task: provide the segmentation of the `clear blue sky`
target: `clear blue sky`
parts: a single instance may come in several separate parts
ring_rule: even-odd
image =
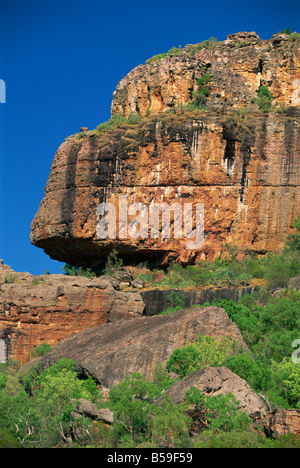
[[[31,245],[29,237],[31,222],[42,198],[55,151],[66,137],[79,131],[80,126],[87,126],[91,129],[109,118],[112,94],[118,82],[131,70],[155,54],[168,51],[171,47],[200,42],[212,36],[224,41],[228,34],[240,31],[254,31],[263,39],[268,39],[275,33],[286,28],[299,32],[300,1],[283,0],[242,2],[222,1],[199,1],[155,0],[150,2],[134,1],[110,1],[0,0],[0,78],[6,82],[6,103],[0,103],[0,257],[16,271],[28,271],[34,274],[43,274],[47,268],[52,273],[61,273],[61,263],[52,260],[40,249]]]

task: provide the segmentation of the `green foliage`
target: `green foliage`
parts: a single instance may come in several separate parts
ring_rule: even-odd
[[[300,40],[300,34],[295,32],[296,33],[291,33],[289,36],[289,41],[293,42],[298,41]]]
[[[202,107],[206,106],[208,96],[210,95],[210,90],[208,86],[212,78],[211,76],[207,74],[203,74],[201,78],[197,81],[198,86],[198,90],[196,91],[194,95],[195,97],[195,101],[198,107]]]
[[[254,390],[266,393],[271,404],[291,409],[298,405],[295,395],[297,391],[299,396],[299,365],[291,361],[291,356],[293,352],[292,344],[295,339],[299,338],[300,326],[300,293],[290,292],[289,294],[269,297],[266,304],[258,304],[254,297],[245,296],[240,303],[226,300],[214,300],[211,304],[223,308],[228,314],[230,319],[236,323],[242,334],[244,339],[252,354],[246,353],[229,356],[226,360],[225,365],[238,375],[247,381]]]
[[[51,349],[51,345],[46,343],[43,343],[39,346],[38,346],[31,350],[31,354],[32,358],[42,357],[43,356],[47,354]]]
[[[292,251],[296,251],[300,252],[300,217],[297,217],[294,222],[294,227],[296,231],[293,233],[287,236],[287,238],[286,247]]]
[[[114,276],[116,272],[119,269],[123,266],[123,260],[119,258],[118,257],[118,252],[116,249],[112,249],[107,259],[104,270],[104,274],[110,276]]]
[[[167,299],[172,305],[165,310],[160,313],[160,315],[167,315],[170,313],[183,309],[185,304],[184,298],[181,297],[178,293],[174,292],[173,293],[168,295],[167,298]]]
[[[199,448],[276,448],[276,442],[272,440],[266,438],[264,434],[252,431],[253,432],[244,430],[244,431],[237,430],[235,431],[214,433],[213,431],[206,431],[196,438],[192,447]],[[290,448],[290,444],[287,444],[286,448]]]
[[[13,273],[10,274],[5,276],[4,277],[4,283],[12,284],[13,283],[16,281],[18,275]]]
[[[16,437],[13,436],[10,432],[3,430],[0,429],[0,449],[3,448],[20,448],[20,445]]]
[[[291,30],[288,28],[287,28],[283,30],[278,32],[277,34],[285,34],[290,35],[291,34]]]
[[[172,47],[167,53],[158,54],[146,60],[146,64],[157,64],[163,58],[172,55],[181,55],[185,53],[192,55],[194,55],[199,52],[204,48],[209,49],[214,49],[217,45],[221,44],[216,37],[210,37],[210,38],[200,43],[196,44],[191,44],[187,45],[183,48],[180,46],[176,47]]]
[[[72,408],[71,399],[76,398],[94,399],[97,391],[95,383],[91,378],[80,380],[75,369],[75,363],[67,359],[62,359],[54,365],[43,371],[32,369],[26,374],[19,375],[15,368],[8,368],[3,371],[6,377],[4,387],[2,378],[2,384],[0,390],[0,430],[9,433],[17,440],[21,447],[37,448],[55,446],[61,439],[71,420],[71,414]]]
[[[166,396],[160,406],[156,406],[153,416],[150,421],[149,427],[152,435],[152,440],[157,447],[185,447],[188,443],[188,430],[192,423],[192,421],[178,406],[174,405],[173,401],[170,397]]]
[[[131,113],[128,117],[126,121],[126,123],[130,124],[131,125],[135,125],[139,124],[141,120],[141,116],[139,114],[135,114]]]
[[[208,395],[204,396],[198,388],[192,386],[186,393],[186,401],[189,405],[193,405],[195,411],[205,413],[206,424],[209,426],[209,429],[216,433],[223,431],[227,432],[239,430],[246,430],[251,421],[245,412],[240,412],[239,407],[239,403],[232,393],[226,395],[220,394],[221,395],[212,396]]]
[[[157,63],[163,58],[169,55],[167,54],[169,53],[160,53],[162,54],[158,54],[146,60],[146,64],[150,64]]]
[[[145,377],[138,373],[134,373],[126,378],[119,384],[111,388],[109,396],[113,411],[116,419],[115,430],[123,445],[133,446],[134,439],[139,439],[147,434],[151,427],[152,433],[155,440],[159,437],[168,436],[168,437],[181,427],[184,416],[175,409],[173,405],[159,407],[153,404],[155,398],[161,395],[161,384],[167,378],[161,379],[156,377],[156,381],[147,381]],[[175,416],[176,410],[180,417],[180,422]]]
[[[184,347],[174,350],[166,364],[166,369],[177,374],[180,379],[185,377],[192,372],[202,367],[215,367],[222,366],[227,358],[229,356],[239,351],[238,347],[230,337],[219,339],[212,337],[199,335],[198,339],[192,343],[184,346]]]
[[[299,399],[300,391],[300,367],[299,363],[294,363],[290,358],[286,357],[280,362],[272,362],[271,371],[271,380],[269,383],[269,387],[266,393],[269,399],[270,399],[278,406],[282,408],[295,408],[300,410],[300,403]]]
[[[272,103],[273,97],[267,86],[263,85],[261,85],[257,93],[257,97],[256,98],[252,98],[252,102],[257,104],[259,108],[262,112],[266,113],[270,112],[273,108]]]
[[[184,53],[184,49],[181,48],[181,46],[177,47],[173,47],[168,51],[168,55],[180,55]]]
[[[267,390],[270,381],[271,373],[270,367],[267,364],[256,361],[249,352],[245,352],[237,355],[230,356],[226,359],[225,366],[245,380],[254,390],[260,392],[263,390]]]
[[[89,268],[84,269],[83,267],[79,267],[67,264],[65,264],[62,268],[62,270],[65,275],[74,276],[83,276],[88,278],[92,278],[96,276],[96,274],[91,270],[93,269]]]
[[[96,132],[101,134],[104,133],[108,132],[112,130],[116,127],[127,125],[135,125],[139,124],[141,120],[141,115],[132,113],[128,116],[127,120],[123,115],[119,114],[115,114],[107,121],[100,124],[96,127]]]
[[[216,46],[221,44],[216,37],[211,37],[208,39],[203,41],[203,42],[196,44],[187,45],[185,48],[186,52],[190,54],[190,55],[194,55],[202,50],[203,48],[208,49],[214,49]]]

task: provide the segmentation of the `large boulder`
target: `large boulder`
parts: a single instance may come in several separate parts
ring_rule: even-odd
[[[226,367],[205,367],[191,373],[187,377],[182,380],[175,382],[158,401],[159,404],[165,397],[167,395],[171,396],[175,404],[179,404],[184,401],[186,392],[193,386],[197,388],[205,395],[216,396],[220,394],[226,395],[232,393],[239,402],[240,408],[248,414],[267,411],[269,408],[264,399],[255,393],[248,383]]]
[[[199,334],[217,337],[223,337],[230,336],[243,347],[247,349],[240,332],[236,325],[230,320],[226,312],[221,308],[211,306],[201,309],[197,308],[181,310],[168,315],[134,318],[129,321],[118,321],[91,328],[71,337],[65,339],[58,344],[45,356],[39,362],[41,366],[47,366],[62,358],[68,358],[76,362],[77,366],[92,376],[105,387],[110,387],[122,381],[126,375],[139,372],[151,379],[157,363],[165,364],[172,352],[176,349],[197,338]]]

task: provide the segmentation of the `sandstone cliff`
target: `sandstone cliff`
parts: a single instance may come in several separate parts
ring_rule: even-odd
[[[112,125],[70,136],[62,143],[55,156],[43,199],[32,223],[31,241],[55,259],[76,265],[99,268],[112,248],[117,248],[121,257],[130,263],[146,260],[162,265],[174,260],[187,264],[219,254],[226,243],[235,244],[242,250],[260,253],[279,249],[299,212],[299,102],[300,64],[299,41],[291,41],[288,36],[278,35],[267,41],[261,41],[255,33],[242,33],[230,36],[224,43],[188,46],[181,50],[176,50],[137,67],[118,84],[112,100],[112,114],[124,117]],[[204,205],[204,244],[191,250],[186,248],[188,229],[180,236],[174,236],[176,222],[180,220],[178,213],[170,216],[170,234],[167,239],[151,235],[150,205],[163,203],[169,207],[175,202],[183,208],[188,202],[193,208],[200,203]],[[99,203],[112,203],[116,211],[116,237],[99,238],[97,228],[100,218]],[[205,75],[210,77],[209,93],[205,107],[195,108],[193,101],[199,90],[198,80]],[[258,91],[262,85],[269,89],[273,99],[269,112],[261,112],[256,100]],[[128,210],[125,219],[121,196],[125,197],[129,207],[139,203],[146,208],[139,218]],[[129,236],[130,222],[140,225],[145,222],[144,230],[140,236]],[[191,214],[192,228],[196,229],[196,213]],[[139,119],[124,120],[133,115]]]

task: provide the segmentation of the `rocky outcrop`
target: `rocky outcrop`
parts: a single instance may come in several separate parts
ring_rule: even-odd
[[[158,401],[159,405],[167,395],[171,397],[175,404],[179,404],[185,401],[186,397],[186,393],[192,386],[197,388],[205,395],[216,396],[222,394],[226,395],[232,393],[239,403],[239,408],[249,414],[257,412],[265,412],[270,408],[261,397],[254,392],[247,382],[225,367],[204,367],[190,374],[182,380],[175,382],[164,394]]]
[[[0,265],[0,339],[5,349],[5,355],[1,357],[3,361],[10,358],[24,364],[30,360],[30,353],[32,349],[44,343],[54,345],[68,336],[79,333],[89,328],[118,320],[122,321],[140,316],[144,312],[145,305],[139,293],[133,290],[128,292],[116,290],[120,285],[120,281],[109,277],[87,278],[79,276],[55,275],[47,275],[35,276],[28,273],[17,273],[6,265]]]
[[[71,403],[75,406],[74,410],[72,414],[75,419],[82,416],[87,417],[93,420],[99,420],[103,421],[107,424],[112,424],[114,421],[114,416],[112,411],[107,408],[98,409],[96,404],[93,403],[84,399],[80,399],[76,400],[71,400]]]
[[[300,435],[300,411],[295,409],[284,409],[278,408],[262,414],[253,415],[254,423],[259,426],[263,426],[265,434],[269,437],[275,439],[283,435],[291,433]]]
[[[112,107],[112,113],[118,113],[126,116],[137,113],[143,116],[153,113],[163,112],[178,105],[186,104],[192,100],[193,93],[198,89],[197,81],[202,75],[204,69],[212,78],[212,91],[209,98],[209,105],[211,109],[222,110],[246,108],[253,111],[256,107],[251,103],[251,99],[262,85],[268,86],[276,102],[291,106],[298,106],[300,101],[298,84],[300,64],[299,43],[290,41],[288,35],[276,35],[268,41],[259,39],[256,33],[241,32],[236,34],[229,35],[225,42],[188,45],[181,50],[170,50],[168,54],[159,60],[154,58],[144,65],[139,65],[120,81],[113,96]]]
[[[243,347],[247,349],[239,330],[223,309],[215,307],[207,307],[202,309],[188,309],[175,312],[169,315],[136,318],[129,321],[107,323],[99,327],[94,327],[66,339],[57,344],[48,354],[39,360],[39,365],[46,366],[64,357],[75,361],[79,369],[83,369],[85,373],[89,374],[97,381],[105,387],[110,387],[122,381],[126,376],[135,372],[139,372],[149,378],[153,377],[153,371],[158,363],[165,364],[174,350],[197,338],[199,334],[218,337],[230,336]]]
[[[127,116],[138,113],[143,119],[137,124],[125,122],[107,128],[84,132],[66,138],[56,153],[43,199],[31,227],[31,241],[55,259],[78,266],[98,268],[103,264],[112,248],[116,248],[124,261],[130,264],[146,260],[153,264],[164,265],[173,260],[189,265],[205,258],[212,258],[226,250],[225,244],[234,244],[241,250],[263,254],[282,246],[299,211],[299,117],[299,98],[300,67],[299,41],[290,41],[288,36],[262,41],[253,33],[228,36],[228,40],[215,46],[190,45],[178,53],[170,53],[160,60],[137,67],[118,84],[112,103],[112,113]],[[199,88],[197,82],[204,72],[211,77],[206,109],[188,112],[185,106],[192,101]],[[151,209],[155,204],[165,209],[166,215],[174,202],[179,210],[170,212],[170,232],[163,238],[161,225],[157,237],[152,230],[154,224]],[[273,95],[273,106],[285,105],[282,112],[261,113],[254,99],[261,84],[267,86]],[[113,206],[115,224],[104,239],[99,233],[99,224],[103,218],[99,208],[104,202]],[[196,204],[204,205],[204,241],[187,248],[188,237],[197,233]],[[192,225],[184,225],[184,209],[188,202],[191,208],[187,216]],[[179,224],[182,228],[181,234],[174,233]]]

